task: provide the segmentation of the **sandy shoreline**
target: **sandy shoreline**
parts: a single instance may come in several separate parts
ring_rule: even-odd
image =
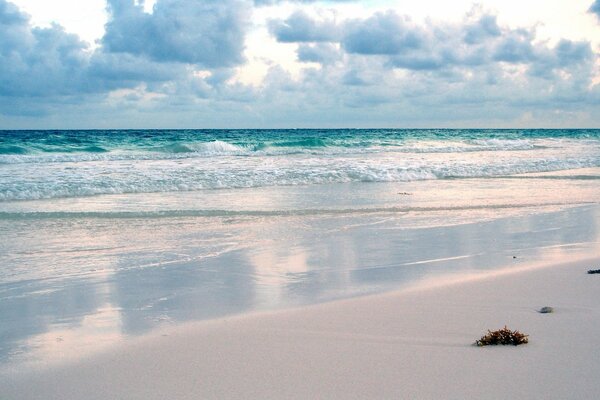
[[[600,351],[595,343],[600,332],[600,283],[598,275],[587,275],[587,269],[600,267],[600,258],[508,273],[499,272],[461,282],[341,301],[293,310],[190,324],[136,340],[118,348],[71,364],[32,371],[10,373],[0,377],[0,398],[5,399],[102,399],[295,398],[446,398],[592,399],[600,392],[600,382],[596,379],[600,364]],[[502,328],[505,324],[530,335],[530,344],[518,347],[477,348],[471,344],[489,328]],[[552,306],[556,310],[551,315],[536,312],[542,306]]]

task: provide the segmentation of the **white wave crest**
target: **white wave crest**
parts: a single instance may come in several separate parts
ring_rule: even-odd
[[[206,155],[216,155],[239,154],[244,154],[248,152],[248,149],[225,142],[224,141],[216,140],[216,141],[197,143],[186,145],[195,152]]]
[[[422,160],[417,156],[410,160],[386,158],[353,157],[303,157],[298,159],[282,157],[272,159],[260,158],[244,158],[225,160],[216,164],[212,159],[190,159],[185,162],[176,161],[131,162],[127,161],[67,166],[63,164],[30,166],[26,171],[18,165],[8,166],[0,182],[0,201],[28,200],[67,197],[76,197],[109,194],[170,192],[252,187],[307,185],[353,182],[402,182],[439,179],[486,178],[536,172],[545,172],[587,167],[600,167],[600,158],[594,156],[577,159],[513,159],[495,160],[491,158],[482,164],[478,156],[470,161],[459,159],[451,162],[445,157],[438,156],[434,159]]]

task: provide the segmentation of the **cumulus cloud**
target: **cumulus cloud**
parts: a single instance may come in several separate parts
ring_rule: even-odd
[[[234,66],[243,62],[244,36],[250,10],[246,2],[235,0],[217,0],[197,1],[175,0],[159,0],[154,6],[152,14],[144,12],[143,5],[137,4],[132,0],[107,0],[110,19],[106,26],[106,33],[101,41],[107,52],[120,52],[146,56],[158,62],[178,62],[202,65],[209,68]]]
[[[529,64],[530,67],[529,74],[547,79],[558,80],[556,74],[562,72],[568,73],[576,76],[577,80],[588,81],[592,75],[592,68],[594,61],[594,54],[589,43],[582,41],[573,41],[562,39],[552,48],[538,48],[534,61]]]
[[[493,59],[496,61],[501,61],[513,63],[524,63],[533,61],[536,57],[534,47],[532,43],[534,36],[532,33],[521,30],[522,31],[508,32],[506,33],[495,46],[493,53]]]
[[[252,4],[267,6],[280,2],[276,0],[209,0],[205,1],[157,0],[152,13],[146,13],[138,0],[109,0],[109,17],[105,35],[94,49],[56,24],[43,28],[33,27],[28,16],[6,0],[0,0],[0,123],[6,126],[6,114],[35,116],[43,112],[60,117],[89,115],[90,127],[104,126],[106,113],[111,113],[113,124],[142,121],[144,125],[204,126],[305,126],[308,120],[314,126],[446,125],[455,121],[502,121],[515,120],[525,111],[548,118],[559,114],[584,112],[593,115],[600,104],[600,87],[597,83],[597,55],[588,41],[556,40],[552,42],[539,41],[534,27],[515,28],[500,24],[496,16],[478,9],[458,22],[416,22],[394,10],[343,20],[327,10],[306,5],[285,17],[255,23],[255,28],[265,22],[272,37],[297,55],[293,72],[288,66],[268,59],[266,77],[248,86],[240,82],[239,67],[249,66],[247,73],[255,72],[252,53],[244,57],[244,39],[252,24]],[[78,118],[72,117],[72,125],[81,126]],[[299,0],[294,3],[313,3]]]
[[[400,15],[394,11],[376,13],[370,17],[337,22],[330,20],[315,20],[303,13],[297,11],[284,21],[278,21],[271,31],[279,42],[337,42],[348,56],[378,57],[384,59],[389,67],[418,71],[447,71],[453,68],[473,68],[501,63],[527,66],[536,75],[549,77],[554,70],[588,63],[594,56],[590,43],[585,41],[575,42],[563,40],[553,49],[544,43],[537,43],[534,29],[500,27],[494,14],[472,13],[461,23],[447,24],[417,24],[408,17]],[[301,44],[298,49],[299,61],[317,61],[316,48]],[[347,82],[360,82],[349,74]],[[325,48],[319,48],[321,54],[325,55]]]
[[[110,0],[111,19],[100,47],[92,49],[76,35],[68,33],[59,25],[54,24],[46,28],[33,27],[28,16],[7,0],[0,0],[0,94],[1,114],[20,114],[43,113],[48,105],[69,102],[68,97],[81,101],[92,96],[106,95],[115,90],[142,88],[168,94],[189,90],[190,84],[203,86],[214,96],[223,94],[218,87],[224,85],[231,74],[229,66],[242,63],[244,17],[244,9],[229,10],[225,5],[238,5],[238,1],[191,3],[172,0],[160,0],[156,3],[153,14],[144,13],[140,6],[126,0]],[[209,70],[204,76],[198,76],[193,72],[199,68]]]
[[[331,64],[339,60],[341,56],[339,50],[334,44],[328,43],[318,43],[314,44],[300,44],[297,51],[298,60],[302,62],[314,62],[326,65]]]
[[[98,90],[101,91],[134,87],[140,83],[149,84],[177,79],[188,74],[188,69],[183,65],[176,63],[159,63],[125,53],[120,54],[110,53],[98,50],[91,57],[87,69],[88,85],[96,84]]]
[[[600,0],[596,0],[591,6],[589,10],[590,13],[594,13],[595,14],[600,18]]]
[[[300,78],[286,80],[284,74],[278,74],[277,80],[267,80],[271,93],[284,86],[279,95],[284,97],[293,87],[294,97],[321,110],[338,110],[339,120],[349,123],[357,117],[349,109],[361,108],[361,118],[377,117],[387,121],[396,116],[399,123],[422,119],[431,120],[430,110],[435,109],[438,117],[445,121],[477,119],[481,116],[516,119],[524,110],[548,117],[552,109],[558,116],[591,111],[600,104],[600,85],[594,84],[596,56],[589,41],[560,40],[554,45],[538,40],[534,27],[516,28],[500,25],[495,15],[475,9],[459,23],[417,23],[395,11],[379,12],[364,18],[341,21],[313,19],[304,13],[301,24],[286,24],[295,34],[282,37],[281,32],[271,29],[273,36],[281,42],[297,43],[298,61],[320,62],[328,68],[306,70]],[[303,35],[302,27],[319,26],[318,32],[337,32],[325,40],[316,40],[314,35]],[[323,63],[329,53],[335,56],[337,62]]]
[[[101,92],[119,88],[127,88],[143,82],[165,81],[185,72],[184,67],[170,63],[158,63],[139,58],[127,53],[108,53],[101,48],[92,52],[87,43],[80,40],[78,36],[65,32],[61,26],[53,24],[48,28],[33,27],[27,15],[21,12],[13,5],[4,0],[0,0],[0,95],[20,97],[27,96],[59,96]]]
[[[342,40],[342,44],[345,50],[350,53],[373,55],[387,55],[398,54],[408,50],[418,48],[422,46],[425,40],[423,31],[418,27],[411,23],[410,19],[400,16],[393,11],[389,11],[384,13],[378,13],[371,17],[364,20],[350,21],[345,28],[345,34]]]
[[[501,36],[501,29],[498,25],[496,16],[487,14],[485,14],[473,22],[466,23],[464,29],[464,39],[465,43],[473,45],[474,44],[480,43],[490,38]]]
[[[296,11],[284,20],[271,20],[269,23],[269,29],[279,42],[289,43],[296,42],[326,42],[337,41],[339,34],[335,21],[326,19],[320,20],[314,19],[302,11]]]
[[[81,41],[76,35],[68,34],[59,25],[53,25],[48,28],[32,28],[29,23],[29,17],[17,9],[13,4],[0,0],[0,96],[39,96],[51,93],[68,94],[79,91],[85,68],[87,64],[87,44]]]
[[[554,55],[556,59],[556,64],[558,67],[562,67],[592,60],[594,55],[588,42],[582,41],[577,42],[564,39],[561,39],[554,49]]]

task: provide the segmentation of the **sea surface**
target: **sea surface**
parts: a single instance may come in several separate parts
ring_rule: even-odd
[[[297,306],[408,287],[437,277],[596,255],[600,252],[600,130],[297,130],[184,130],[0,131],[0,367],[67,361],[173,324]]]
[[[600,130],[594,130],[350,130],[263,130],[191,131],[5,131],[0,133],[0,200],[6,201],[81,197],[104,194],[153,193],[276,186],[290,186],[358,182],[406,182],[437,179],[494,178],[526,173],[559,171],[587,167],[600,167]]]

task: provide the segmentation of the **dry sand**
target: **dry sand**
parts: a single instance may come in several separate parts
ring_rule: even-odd
[[[600,398],[600,275],[587,275],[587,269],[600,268],[600,259],[582,262],[496,273],[449,282],[439,281],[406,291],[352,299],[298,309],[197,323],[162,331],[68,365],[57,365],[25,371],[16,371],[0,376],[0,399],[22,399],[177,399],[236,398],[244,399],[323,398],[355,399],[374,398],[412,399],[591,399]],[[472,344],[489,328],[496,329],[505,326],[530,334],[530,343],[522,346],[477,347]],[[554,314],[541,314],[536,311],[544,306],[554,307]]]

